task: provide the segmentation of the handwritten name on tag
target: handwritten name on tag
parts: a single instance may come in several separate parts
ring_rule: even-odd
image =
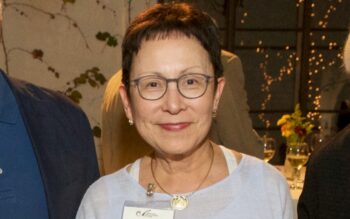
[[[160,209],[148,208],[136,207],[124,206],[123,215],[122,219],[173,219],[174,217],[174,210]]]

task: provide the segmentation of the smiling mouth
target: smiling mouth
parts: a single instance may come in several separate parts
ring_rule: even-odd
[[[191,124],[189,123],[185,123],[185,122],[183,123],[163,123],[159,125],[162,129],[164,129],[168,131],[180,131],[186,128]]]

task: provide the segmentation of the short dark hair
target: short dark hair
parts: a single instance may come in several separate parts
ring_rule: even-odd
[[[157,4],[138,15],[127,30],[122,45],[122,66],[123,74],[122,81],[129,90],[129,81],[131,65],[133,60],[133,56],[138,53],[143,40],[149,40],[164,39],[174,35],[193,37],[199,41],[203,47],[208,53],[214,69],[214,74],[216,78],[223,76],[223,69],[221,61],[221,50],[218,29],[213,19],[207,14],[194,6],[187,3],[166,3],[164,4]]]

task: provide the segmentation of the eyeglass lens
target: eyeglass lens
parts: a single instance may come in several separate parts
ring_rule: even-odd
[[[156,100],[161,98],[167,92],[168,83],[173,82],[177,82],[177,88],[181,95],[187,98],[197,98],[203,95],[206,91],[208,82],[211,77],[203,74],[194,73],[192,74],[187,74],[180,77],[176,79],[167,79],[163,77],[159,76],[146,76],[139,79],[133,80],[136,82],[140,95],[145,99],[152,100]]]

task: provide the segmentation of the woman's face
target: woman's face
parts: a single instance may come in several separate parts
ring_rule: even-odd
[[[212,117],[212,112],[216,111],[221,94],[225,83],[224,78],[219,78],[217,88],[215,91],[214,78],[209,81],[207,89],[203,96],[193,99],[189,99],[182,96],[177,89],[176,83],[172,82],[168,83],[168,89],[162,98],[155,100],[145,100],[139,95],[137,85],[130,85],[130,96],[128,96],[125,86],[121,86],[120,93],[124,106],[127,117],[132,120],[141,136],[155,149],[159,152],[168,155],[184,155],[194,150],[205,142],[211,125]],[[195,38],[181,37],[170,37],[169,39],[157,40],[143,41],[140,48],[139,52],[134,56],[130,74],[130,81],[149,75],[157,75],[169,79],[179,78],[180,76],[191,73],[199,73],[214,77],[213,68],[207,52]]]

